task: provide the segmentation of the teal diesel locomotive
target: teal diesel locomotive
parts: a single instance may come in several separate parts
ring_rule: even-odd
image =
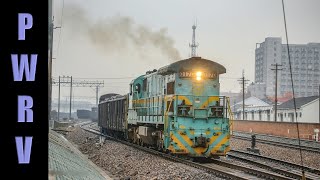
[[[224,156],[230,149],[230,137],[232,122],[232,113],[229,105],[229,101],[228,97],[220,96],[220,88],[219,75],[227,72],[225,67],[213,61],[197,57],[181,60],[161,68],[157,70],[149,71],[145,74],[138,77],[129,84],[130,90],[126,95],[110,94],[101,96],[99,104],[99,117],[98,123],[101,129],[102,133],[129,141],[144,146],[148,146],[166,152],[178,155],[193,157],[213,157]]]

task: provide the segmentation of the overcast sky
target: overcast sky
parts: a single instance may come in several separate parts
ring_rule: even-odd
[[[192,25],[197,20],[196,40],[199,45],[197,52],[198,56],[215,61],[226,67],[227,71],[221,79],[221,91],[239,92],[241,88],[237,79],[241,77],[243,69],[247,79],[254,82],[254,55],[256,43],[263,42],[266,37],[282,37],[282,43],[286,43],[281,0],[203,0],[199,1],[183,0],[163,0],[159,1],[141,0],[54,0],[54,25],[61,28],[54,29],[53,76],[66,75],[71,75],[75,78],[123,78],[121,79],[103,79],[105,84],[99,93],[101,94],[113,92],[123,94],[128,92],[128,84],[133,78],[153,69],[157,69],[172,62],[189,57],[190,53],[189,43],[192,37]],[[285,7],[289,40],[289,44],[305,44],[311,42],[320,42],[320,25],[319,21],[320,13],[319,9],[320,5],[320,0],[285,0]],[[95,96],[94,88],[74,88],[74,96]],[[62,97],[68,96],[68,88],[62,88]],[[53,88],[53,98],[57,98],[57,87]]]

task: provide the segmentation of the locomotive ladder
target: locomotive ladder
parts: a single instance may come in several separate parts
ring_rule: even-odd
[[[227,107],[228,105],[227,109],[228,107],[229,119],[229,124],[231,131],[231,136],[233,133],[233,122],[234,118],[233,113],[230,107],[230,101],[229,97],[226,97],[227,101]]]

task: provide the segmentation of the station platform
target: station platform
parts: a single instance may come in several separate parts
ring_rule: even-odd
[[[108,180],[113,178],[92,162],[84,155],[70,142],[60,134],[50,129],[49,130],[49,155],[48,159],[49,163],[49,180],[62,180],[66,179],[71,180]]]

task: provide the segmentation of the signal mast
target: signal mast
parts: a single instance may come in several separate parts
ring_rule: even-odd
[[[189,47],[191,47],[191,57],[196,57],[197,56],[196,53],[196,49],[199,45],[199,44],[195,42],[195,30],[197,26],[196,27],[196,22],[192,27],[193,31],[192,40],[192,44],[189,43]]]

